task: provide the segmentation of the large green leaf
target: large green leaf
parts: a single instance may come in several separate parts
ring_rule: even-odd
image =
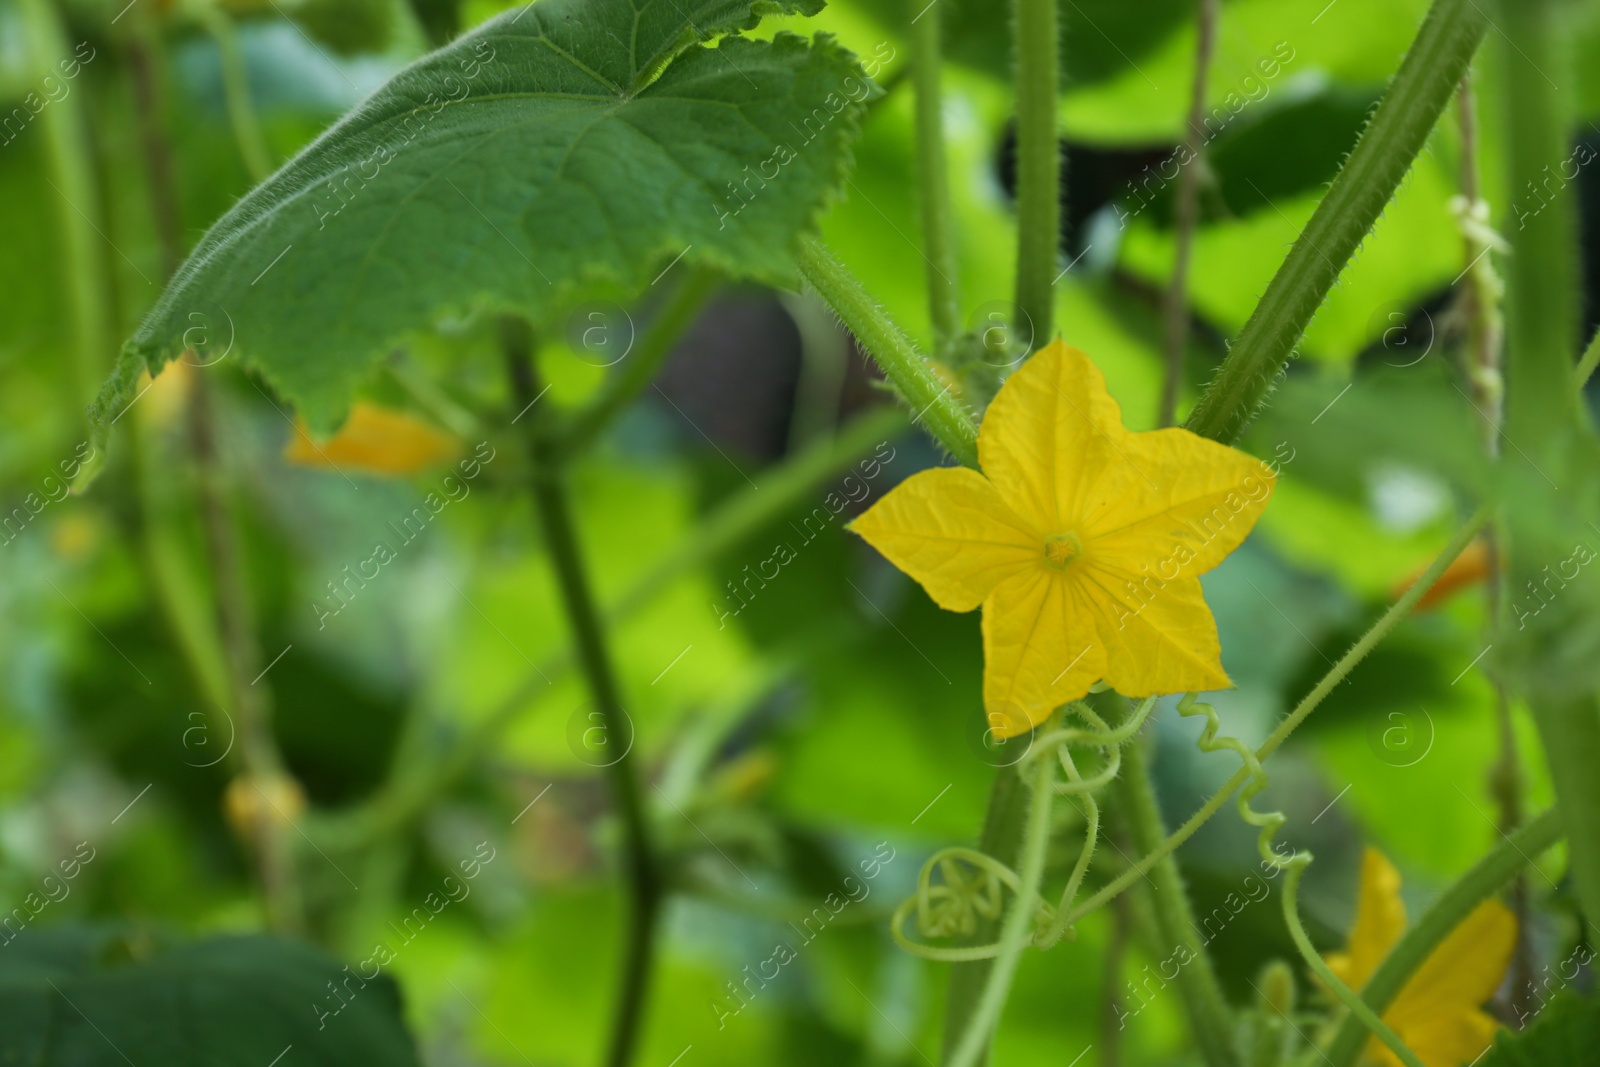
[[[399,998],[392,980],[381,975],[365,979],[305,945],[261,937],[226,937],[185,945],[136,963],[129,960],[129,945],[100,933],[68,929],[51,931],[25,930],[0,956],[0,1063],[35,1064],[44,1067],[120,1067],[127,1063],[188,1067],[264,1067],[293,1046],[292,1063],[324,1065],[363,1063],[408,1067],[419,1061],[401,1022]]]
[[[128,405],[140,369],[156,370],[194,342],[196,325],[231,331],[236,351],[320,427],[335,425],[372,361],[409,332],[443,316],[513,308],[540,320],[585,286],[642,289],[678,256],[744,276],[785,283],[792,278],[791,249],[842,181],[863,102],[874,89],[852,56],[825,35],[757,41],[733,35],[771,12],[815,12],[822,0],[545,0],[505,14],[404,70],[238,204],[207,233],[128,345],[93,414],[102,425]],[[714,48],[700,43],[726,33]]]

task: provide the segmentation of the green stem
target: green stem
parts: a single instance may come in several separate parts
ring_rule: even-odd
[[[110,273],[101,250],[105,244],[97,231],[101,200],[90,152],[90,128],[82,105],[88,88],[80,81],[75,90],[50,106],[39,120],[47,149],[54,204],[62,237],[63,286],[70,298],[73,357],[70,368],[71,409],[78,410],[94,396],[113,348],[115,305],[110,293]],[[27,53],[34,57],[34,80],[60,77],[60,63],[78,62],[67,49],[62,27],[51,0],[19,0]]]
[[[912,74],[915,92],[916,158],[928,300],[936,353],[942,354],[960,331],[957,267],[952,236],[952,216],[943,125],[941,86],[941,5],[920,0],[908,0],[914,16],[912,24]]]
[[[1455,90],[1486,30],[1487,18],[1477,0],[1434,0],[1418,35],[1346,163],[1268,287],[1211,384],[1188,419],[1187,427],[1200,435],[1227,443],[1235,439],[1265,398],[1281,368],[1291,359],[1307,325],[1394,193]]]
[[[1145,871],[1158,934],[1166,952],[1183,949],[1193,958],[1180,969],[1177,985],[1192,1036],[1204,1061],[1213,1067],[1229,1067],[1237,1062],[1233,1041],[1233,1016],[1219,985],[1209,956],[1199,937],[1180,872],[1170,850]],[[1122,774],[1114,781],[1119,810],[1137,852],[1148,853],[1158,849],[1167,835],[1149,772],[1148,761],[1141,744],[1134,742],[1125,751]]]
[[[1053,292],[1060,242],[1061,158],[1056,119],[1060,36],[1056,0],[1014,0],[1017,113],[1017,190],[1018,234],[1016,300],[1016,326],[1029,331],[1036,349],[1054,337]]]
[[[856,418],[833,439],[820,442],[783,465],[763,472],[761,491],[746,490],[709,515],[680,546],[606,609],[605,622],[612,628],[631,618],[696,568],[736,546],[816,492],[876,444],[882,444],[905,430],[905,416],[893,406],[880,406]],[[548,685],[571,667],[570,652],[566,648],[543,664],[542,673],[533,672],[429,769],[396,766],[387,784],[370,803],[352,812],[318,816],[307,823],[308,832],[323,847],[348,849],[387,834],[411,821],[494,750],[504,732]],[[415,747],[425,755],[433,750],[430,739]]]
[[[991,961],[982,990],[965,1021],[963,1030],[952,1051],[948,1049],[943,1059],[944,1067],[974,1067],[984,1059],[1010,988],[1021,953],[1031,938],[1039,901],[1038,891],[1044,868],[1051,827],[1050,815],[1056,759],[1050,754],[1034,760],[1033,779],[1022,840],[1020,887],[1001,925],[998,955]],[[1014,773],[1006,767],[1001,774]]]
[[[572,516],[558,447],[550,435],[542,411],[529,420],[526,437],[532,469],[531,487],[547,549],[555,571],[579,663],[608,737],[627,745],[621,756],[607,766],[614,803],[622,820],[629,909],[622,978],[606,1063],[611,1067],[626,1067],[631,1062],[640,1032],[649,981],[664,886],[631,756],[635,730],[623,706],[599,611],[590,584]],[[531,352],[531,330],[519,319],[503,323],[503,339],[514,399],[520,410],[529,408],[539,396]]]
[[[204,3],[195,6],[199,17],[213,37],[218,48],[225,104],[236,143],[251,183],[261,183],[273,172],[272,160],[251,96],[248,71],[232,17],[220,7]]]
[[[293,828],[294,811],[284,811],[279,802],[300,793],[287,772],[273,732],[270,687],[259,685],[262,659],[246,568],[231,504],[227,472],[217,443],[216,404],[204,369],[190,372],[187,414],[204,546],[214,589],[213,639],[187,647],[204,656],[221,649],[222,663],[197,662],[191,666],[209,685],[211,673],[221,666],[237,741],[239,777],[256,795],[249,799],[249,833],[258,868],[268,927],[280,931],[298,931],[304,922]],[[147,14],[134,17],[126,52],[146,169],[150,208],[165,277],[170,278],[183,259],[182,221],[163,106],[159,32]],[[173,572],[155,572],[156,581],[171,580]]]
[[[1509,383],[1505,434],[1531,462],[1576,473],[1592,468],[1595,447],[1587,417],[1572,384],[1572,356],[1577,344],[1580,301],[1576,198],[1570,188],[1560,188],[1537,210],[1519,217],[1507,263],[1507,355]],[[1569,153],[1572,73],[1565,51],[1567,28],[1565,5],[1554,0],[1521,0],[1500,6],[1506,48],[1503,80],[1511,189],[1546,189],[1551,163]],[[1591,931],[1600,931],[1600,834],[1600,781],[1592,771],[1600,747],[1600,701],[1547,669],[1524,671],[1523,689],[1541,738],[1558,805],[1568,826],[1582,830],[1568,835],[1576,897]],[[1550,535],[1547,524],[1518,512],[1508,513],[1512,587],[1538,584],[1549,561]],[[1526,649],[1564,640],[1576,614],[1544,616],[1525,633],[1509,631]],[[1566,498],[1550,500],[1552,511],[1567,506]]]
[[[1593,375],[1596,367],[1600,365],[1600,329],[1597,329],[1583,352],[1575,372],[1575,385],[1580,392],[1585,388],[1589,380]]]
[[[1158,427],[1174,425],[1184,374],[1184,350],[1187,342],[1189,323],[1187,281],[1194,233],[1197,223],[1200,178],[1203,172],[1202,156],[1207,139],[1205,127],[1206,87],[1214,45],[1220,0],[1198,0],[1196,57],[1185,146],[1188,156],[1183,165],[1177,192],[1174,262],[1170,283],[1163,297],[1164,339],[1166,367],[1158,416]]]
[[[1302,853],[1298,862],[1292,862],[1285,870],[1285,879],[1282,891],[1283,911],[1290,934],[1307,965],[1320,980],[1347,1008],[1356,1024],[1376,1036],[1408,1067],[1426,1067],[1415,1054],[1363,999],[1346,985],[1325,961],[1312,943],[1299,918],[1297,904],[1299,883],[1310,860],[1309,854]]]
[[[1570,154],[1568,119],[1573,111],[1567,94],[1551,84],[1545,72],[1567,70],[1556,37],[1564,32],[1562,4],[1546,0],[1522,0],[1501,5],[1506,40],[1503,104],[1512,195],[1521,199],[1539,192],[1541,208],[1522,213],[1510,235],[1514,254],[1507,257],[1506,304],[1508,373],[1516,386],[1510,391],[1506,413],[1506,435],[1540,460],[1547,444],[1578,421],[1578,401],[1571,384],[1573,353],[1578,344],[1579,282],[1576,198],[1564,187],[1551,194],[1547,185],[1555,162]]]
[[[1490,512],[1485,508],[1466,523],[1413,586],[1358,640],[1281,723],[1256,751],[1257,760],[1266,760],[1344,679],[1365,656],[1404,618],[1444,571],[1487,524]],[[1164,840],[1149,848],[1145,856],[1072,911],[1069,921],[1075,922],[1101,907],[1143,877],[1159,862],[1178,848],[1205,824],[1250,777],[1250,770],[1246,767],[1238,770],[1191,818]]]
[[[977,467],[977,427],[969,410],[933,372],[920,352],[864,289],[859,280],[818,241],[807,238],[802,244],[797,261],[802,275],[839,316],[881,368],[903,398],[916,411],[915,420],[921,422],[959,462],[971,467]]]
[[[1028,809],[1024,804],[1024,787],[1013,766],[998,767],[986,810],[985,821],[977,850],[1012,867],[1022,846],[1024,823]],[[973,1019],[996,962],[993,957],[952,964],[945,1019],[942,1060],[948,1062],[955,1054]],[[998,933],[999,922],[980,918],[969,943],[976,945],[993,943]]]
[[[1559,841],[1562,835],[1560,813],[1552,808],[1529,820],[1445,890],[1397,942],[1362,989],[1362,999],[1376,1013],[1386,1010],[1411,976],[1431,953],[1478,905],[1513,879],[1533,859]],[[1365,1043],[1367,1031],[1360,1020],[1352,1016],[1343,1020],[1325,1054],[1331,1067],[1354,1067]]]
[[[673,291],[639,339],[635,349],[625,356],[596,399],[574,417],[562,434],[562,455],[571,456],[583,452],[607,425],[654,380],[678,341],[697,317],[717,285],[718,277],[713,271],[694,269]]]

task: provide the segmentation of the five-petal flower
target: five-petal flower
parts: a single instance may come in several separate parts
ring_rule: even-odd
[[[1041,350],[1008,379],[986,412],[977,441],[983,473],[965,468],[936,468],[913,475],[855,521],[851,527],[949,611],[983,608],[984,700],[990,731],[1002,738],[1024,733],[1101,679],[1128,697],[1226,688],[1215,625],[1197,580],[1241,543],[1265,507],[1274,480],[1265,465],[1240,452],[1177,428],[1140,433],[1127,431],[1100,372],[1085,354],[1058,341]]]

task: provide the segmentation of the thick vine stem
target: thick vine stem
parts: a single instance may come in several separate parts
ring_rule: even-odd
[[[1167,950],[1184,950],[1188,957],[1174,981],[1197,1050],[1208,1067],[1235,1067],[1238,1061],[1234,1043],[1234,1018],[1195,925],[1185,886],[1174,857],[1168,854],[1149,864],[1144,876],[1158,936]],[[1128,747],[1123,773],[1115,782],[1118,811],[1128,829],[1136,853],[1150,853],[1161,845],[1166,835],[1145,753],[1137,743]],[[1072,921],[1089,912],[1084,908],[1073,909]]]
[[[1362,1000],[1375,1012],[1386,1010],[1412,975],[1433,950],[1482,902],[1515,878],[1531,862],[1563,837],[1560,812],[1551,808],[1527,821],[1444,891],[1406,931],[1362,988]],[[1366,1029],[1353,1015],[1342,1021],[1325,1053],[1330,1067],[1354,1067],[1366,1041]]]
[[[971,413],[931,369],[921,353],[872,298],[857,278],[816,239],[808,238],[802,241],[797,259],[801,275],[835,311],[914,411],[914,421],[920,422],[961,464],[977,467],[977,427]]]
[[[1055,0],[1014,0],[1015,81],[1017,100],[1017,190],[1018,236],[1015,311],[1016,325],[1034,339],[1036,348],[1053,338],[1053,291],[1060,243],[1061,159],[1056,113],[1059,84],[1059,43],[1058,8]]]
[[[958,279],[943,123],[941,81],[942,62],[940,5],[922,0],[908,0],[908,8],[912,13],[912,76],[915,92],[917,177],[930,319],[933,329],[936,352],[941,354],[960,331]]]
[[[614,799],[624,830],[624,866],[629,887],[629,916],[621,985],[606,1063],[611,1067],[626,1067],[631,1062],[642,1025],[664,884],[630,755],[633,737],[633,724],[623,709],[599,611],[592,593],[568,499],[563,471],[544,417],[530,418],[526,438],[532,467],[531,488],[547,548],[553,564],[581,668],[609,738],[629,746],[607,769]],[[520,410],[532,407],[539,395],[533,363],[531,331],[524,321],[509,318],[502,323],[502,338],[514,400]]]
[[[1292,356],[1305,330],[1341,272],[1394,193],[1453,94],[1485,32],[1488,18],[1478,0],[1434,0],[1418,35],[1359,141],[1236,339],[1230,353],[1187,421],[1189,430],[1226,444],[1236,438],[1269,392],[1277,375]]]
[[[1590,464],[1596,447],[1589,417],[1572,386],[1572,359],[1577,346],[1580,303],[1576,195],[1565,185],[1538,209],[1519,216],[1507,265],[1507,390],[1506,434],[1535,465],[1560,463],[1578,477],[1578,462]],[[1551,162],[1567,156],[1573,111],[1565,5],[1551,0],[1519,0],[1499,5],[1506,60],[1503,82],[1511,189],[1542,188]],[[1577,898],[1591,932],[1600,931],[1600,837],[1591,829],[1600,823],[1600,781],[1592,771],[1600,746],[1600,702],[1592,692],[1563,688],[1551,671],[1523,670],[1521,683],[1540,735],[1557,802],[1569,827],[1588,830],[1570,834],[1571,872]],[[1507,513],[1511,585],[1516,588],[1541,580],[1541,569],[1549,563],[1541,529],[1515,513]],[[1553,614],[1535,623],[1525,635],[1508,626],[1502,631],[1528,649],[1562,638],[1560,621]],[[1569,486],[1556,504],[1567,509],[1572,520],[1595,500],[1592,491]],[[1544,72],[1554,71],[1563,88]]]

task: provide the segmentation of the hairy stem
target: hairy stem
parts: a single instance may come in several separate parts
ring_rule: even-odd
[[[1461,146],[1461,195],[1463,215],[1463,280],[1461,298],[1466,321],[1465,374],[1480,420],[1484,451],[1492,463],[1499,455],[1504,393],[1500,362],[1503,334],[1500,304],[1501,287],[1487,238],[1475,228],[1488,225],[1488,204],[1481,200],[1477,101],[1471,69],[1461,80],[1457,101]],[[1498,805],[1498,832],[1508,834],[1522,824],[1525,787],[1508,692],[1501,670],[1492,663],[1484,669],[1493,692],[1499,755],[1488,771],[1489,792]],[[1514,1016],[1524,1015],[1535,966],[1535,949],[1530,922],[1530,896],[1525,875],[1517,874],[1507,894],[1517,923],[1517,936],[1509,974],[1510,1006]],[[1505,570],[1501,556],[1502,523],[1495,521],[1483,534],[1488,563],[1485,584],[1488,621],[1484,629],[1485,644],[1492,644],[1505,600]]]
[[[622,755],[607,766],[613,799],[622,822],[629,911],[621,982],[606,1062],[611,1067],[626,1067],[631,1062],[642,1026],[664,885],[631,755],[635,729],[623,706],[600,615],[590,584],[571,511],[558,445],[548,434],[547,421],[539,411],[529,421],[526,436],[531,466],[531,488],[545,542],[555,571],[579,664],[609,741],[626,746]],[[525,322],[513,319],[503,322],[502,333],[513,398],[518,408],[526,411],[540,395],[533,363],[531,331]]]
[[[1361,991],[1362,999],[1374,1012],[1381,1013],[1388,1008],[1409,978],[1432,952],[1479,904],[1511,881],[1527,864],[1562,838],[1560,814],[1553,809],[1541,813],[1508,836],[1439,896],[1392,948]],[[1354,1067],[1366,1041],[1367,1029],[1353,1015],[1343,1020],[1325,1054],[1331,1067]]]
[[[1169,953],[1182,949],[1191,957],[1179,971],[1177,986],[1193,1040],[1203,1060],[1212,1067],[1228,1067],[1238,1062],[1233,1045],[1233,1015],[1222,993],[1204,944],[1200,941],[1182,877],[1170,850],[1143,872],[1163,950]],[[1126,747],[1122,773],[1112,784],[1136,853],[1153,853],[1167,836],[1149,771],[1148,758],[1138,741]]]
[[[1453,94],[1486,30],[1487,18],[1477,0],[1434,0],[1418,35],[1348,159],[1236,339],[1230,353],[1186,423],[1197,434],[1227,443],[1235,439],[1266,397],[1278,373],[1292,357],[1304,331],[1361,242],[1388,203]]]
[[[1200,179],[1203,173],[1203,153],[1207,137],[1204,125],[1207,81],[1214,47],[1220,0],[1197,0],[1197,44],[1185,149],[1188,157],[1183,163],[1177,193],[1174,262],[1169,285],[1163,296],[1165,371],[1157,425],[1163,427],[1174,424],[1184,374],[1184,354],[1189,328],[1187,285],[1194,231],[1197,223]]]
[[[1379,1039],[1407,1067],[1425,1067],[1416,1055],[1370,1005],[1344,983],[1317,951],[1299,918],[1297,901],[1299,884],[1310,861],[1309,854],[1302,853],[1299,862],[1292,862],[1286,867],[1282,896],[1285,921],[1295,945],[1308,966],[1325,987],[1346,1007],[1356,1024]]]
[[[970,412],[937,377],[911,341],[874,301],[857,278],[816,239],[805,239],[797,258],[802,276],[834,310],[914,411],[914,416],[960,463],[977,467],[977,427]]]
[[[933,329],[936,354],[941,354],[960,331],[957,265],[952,232],[953,228],[943,124],[941,85],[941,11],[939,3],[929,4],[924,0],[907,0],[912,13],[912,73],[915,95],[917,179],[930,318]]]
[[[1037,348],[1054,337],[1053,292],[1060,240],[1061,156],[1057,133],[1056,111],[1059,82],[1059,43],[1058,9],[1055,0],[1014,0],[1015,74],[1017,101],[1017,190],[1018,234],[1015,324],[1033,338]]]

